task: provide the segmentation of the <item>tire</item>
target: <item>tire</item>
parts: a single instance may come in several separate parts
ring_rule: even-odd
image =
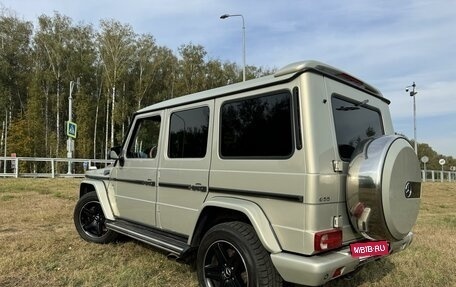
[[[219,224],[211,228],[204,236],[198,250],[196,263],[198,278],[200,286],[212,287],[227,286],[282,286],[282,279],[274,267],[271,260],[270,255],[265,249],[259,240],[252,226],[242,222],[235,221]]]
[[[369,240],[387,240],[392,242],[399,241],[409,234],[417,220],[421,199],[421,178],[420,165],[414,150],[406,139],[400,136],[390,135],[369,140],[359,145],[349,166],[347,181],[347,207],[351,222],[355,230]]]
[[[74,212],[74,223],[77,231],[84,240],[91,242],[103,244],[112,242],[117,238],[118,234],[113,231],[106,228],[105,222],[106,220],[102,208],[95,191],[92,191],[82,196],[77,203]]]

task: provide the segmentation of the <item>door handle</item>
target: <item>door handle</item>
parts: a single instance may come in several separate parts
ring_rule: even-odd
[[[153,187],[157,184],[154,183],[156,182],[151,179],[147,179],[146,181],[146,185],[148,185]]]
[[[207,191],[207,187],[205,186],[203,186],[199,183],[194,184],[196,185],[191,185],[190,188],[191,190],[196,191],[205,192]]]

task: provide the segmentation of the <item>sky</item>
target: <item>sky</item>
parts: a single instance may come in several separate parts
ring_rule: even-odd
[[[287,0],[283,1],[263,0],[218,0],[130,0],[126,1],[108,0],[0,0],[0,7],[14,13],[21,19],[31,21],[35,24],[38,17],[43,14],[50,16],[56,11],[71,18],[74,23],[93,24],[97,31],[100,19],[114,19],[131,26],[136,33],[153,35],[158,44],[177,51],[179,46],[191,43],[203,46],[207,52],[207,58],[233,62],[242,65],[242,17],[236,17],[220,20],[222,14],[241,14],[245,21],[246,43],[246,64],[269,68],[279,68],[293,62],[312,59],[324,62],[348,72],[376,87],[391,101],[390,107],[395,131],[413,139],[413,98],[405,91],[406,87],[416,83],[416,115],[417,142],[428,144],[440,154],[456,157],[456,0],[378,0],[374,1],[358,0]]]

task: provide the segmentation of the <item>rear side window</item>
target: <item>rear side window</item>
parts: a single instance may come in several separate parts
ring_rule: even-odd
[[[222,105],[221,110],[221,139],[220,152],[222,157],[227,158],[281,158],[290,157],[293,151],[292,119],[291,102],[291,94],[285,91],[278,93],[241,99],[227,102]]]
[[[337,140],[339,153],[341,159],[349,161],[351,158],[354,151],[358,144],[369,138],[378,137],[384,134],[381,116],[379,111],[368,105],[368,101],[360,102],[356,102],[337,96],[332,96],[332,107]]]
[[[170,127],[168,156],[171,158],[204,158],[206,154],[208,135],[209,111],[209,107],[202,107],[188,110],[175,112],[171,114],[170,121]]]

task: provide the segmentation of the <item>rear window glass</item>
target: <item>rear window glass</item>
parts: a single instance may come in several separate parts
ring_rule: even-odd
[[[288,92],[280,92],[278,93],[240,99],[228,102],[222,105],[221,112],[221,144],[220,151],[222,156],[226,158],[281,158],[290,157],[293,152],[292,116],[291,107],[291,94]]]
[[[384,134],[380,112],[372,107],[368,105],[368,100],[360,102],[351,101],[338,96],[332,96],[332,107],[334,119],[338,148],[340,157],[344,160],[350,160],[355,149],[360,143],[369,138],[378,137]]]
[[[171,158],[205,158],[206,153],[208,138],[209,112],[209,107],[201,107],[193,109],[175,112],[170,116],[169,146],[168,155]]]

